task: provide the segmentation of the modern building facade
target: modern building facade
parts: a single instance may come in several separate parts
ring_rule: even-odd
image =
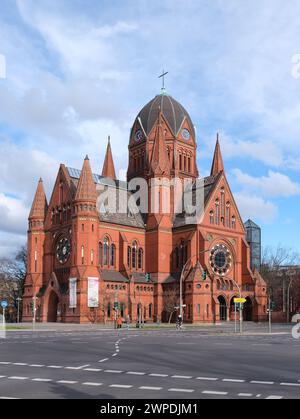
[[[46,198],[42,180],[39,181],[29,218],[28,241],[28,269],[24,292],[23,321],[32,321],[34,305],[37,322],[110,322],[118,315],[125,319],[129,315],[133,322],[140,320],[148,322],[165,321],[175,317],[174,308],[179,305],[179,290],[181,281],[185,321],[190,323],[226,321],[234,318],[234,298],[242,295],[247,301],[243,309],[246,320],[264,321],[266,317],[267,295],[266,285],[257,269],[251,270],[250,248],[246,238],[246,231],[226,177],[218,137],[215,149],[210,176],[199,180],[196,156],[197,146],[195,129],[189,115],[182,105],[163,91],[147,104],[136,117],[130,134],[127,182],[117,181],[110,142],[109,140],[101,176],[93,173],[87,156],[81,170],[60,166],[49,204]],[[136,211],[140,200],[120,211],[120,207],[134,196],[133,186],[136,178],[142,179],[147,187],[148,209]],[[190,187],[193,205],[198,188],[202,197],[202,206],[196,201],[196,208],[203,208],[195,217],[187,218],[187,209],[176,210],[184,194]],[[116,208],[112,211],[102,196],[109,191],[117,196]],[[167,194],[171,205],[164,207],[163,200]],[[175,179],[182,188],[174,186]]]

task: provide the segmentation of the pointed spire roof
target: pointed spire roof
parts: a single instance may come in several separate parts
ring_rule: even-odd
[[[116,179],[116,175],[115,170],[112,153],[110,139],[110,137],[108,137],[108,141],[105,159],[104,161],[102,173],[102,176],[106,178],[110,178],[114,180]]]
[[[48,206],[47,201],[46,195],[44,189],[43,180],[40,178],[35,195],[31,209],[29,217],[30,219],[35,218],[44,220]]]
[[[214,155],[211,172],[211,176],[215,176],[219,174],[222,171],[224,171],[224,166],[222,156],[219,139],[219,134],[217,134],[217,138],[215,150]]]
[[[160,110],[158,119],[156,130],[153,149],[151,163],[151,170],[154,174],[161,175],[165,174],[166,175],[170,174],[170,162],[167,151],[164,139],[162,123],[162,113]]]
[[[97,196],[96,187],[94,181],[89,159],[88,156],[86,156],[78,183],[76,195],[75,200],[78,201],[95,201],[97,200]]]

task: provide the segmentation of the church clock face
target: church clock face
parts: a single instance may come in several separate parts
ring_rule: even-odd
[[[188,129],[183,129],[182,132],[182,136],[184,140],[188,141],[190,138],[190,133]]]
[[[226,275],[231,268],[232,264],[232,257],[230,252],[226,246],[226,245],[222,244],[218,244],[212,248],[210,256],[210,264],[214,272],[222,276]]]
[[[58,261],[62,264],[66,263],[68,260],[70,256],[71,250],[71,246],[70,242],[68,238],[61,238],[57,244],[56,249],[56,256]]]
[[[143,133],[141,129],[139,130],[135,133],[135,137],[134,137],[136,142],[138,142],[142,140],[143,138]]]

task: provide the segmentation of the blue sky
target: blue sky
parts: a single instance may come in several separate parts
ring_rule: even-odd
[[[38,179],[42,175],[49,198],[59,163],[80,168],[84,157],[88,152],[94,172],[100,172],[108,135],[111,134],[116,166],[122,177],[127,167],[127,151],[129,132],[135,117],[144,104],[160,91],[160,82],[157,77],[163,68],[169,71],[166,83],[168,93],[181,102],[189,112],[197,129],[198,141],[198,166],[202,176],[209,174],[217,130],[221,136],[221,144],[227,175],[244,219],[251,218],[263,227],[264,246],[282,244],[300,251],[298,236],[300,229],[300,72],[298,66],[300,50],[299,1],[257,0],[246,2],[235,0],[115,0],[2,0],[0,11],[0,54],[6,59],[6,78],[0,78],[0,256],[10,256],[25,242],[28,214]]]

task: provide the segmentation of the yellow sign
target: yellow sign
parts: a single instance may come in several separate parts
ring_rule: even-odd
[[[241,304],[246,303],[247,300],[244,298],[234,298],[234,303],[238,304],[239,302]]]

